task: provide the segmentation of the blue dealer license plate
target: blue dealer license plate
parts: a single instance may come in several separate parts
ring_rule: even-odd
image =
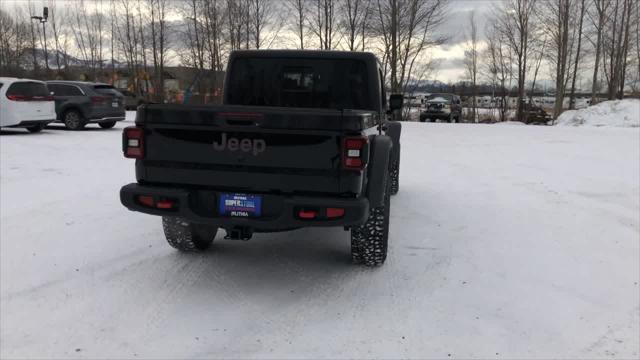
[[[261,217],[261,204],[262,200],[261,196],[242,194],[226,194],[220,194],[219,205],[219,211],[221,215],[235,217]]]

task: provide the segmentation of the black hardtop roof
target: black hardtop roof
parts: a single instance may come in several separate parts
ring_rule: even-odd
[[[376,57],[373,53],[367,52],[335,51],[333,50],[236,50],[231,53],[231,57],[264,57],[269,58],[273,57],[278,58],[312,58],[335,59],[355,59],[369,61],[377,61]]]

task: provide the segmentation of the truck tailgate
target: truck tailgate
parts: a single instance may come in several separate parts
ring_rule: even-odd
[[[361,189],[362,178],[354,172],[345,173],[341,168],[341,150],[342,138],[348,133],[359,133],[370,119],[371,114],[367,113],[332,110],[223,106],[210,106],[150,105],[139,110],[135,123],[145,128],[145,157],[137,162],[137,175],[140,182],[164,184],[195,185],[236,191],[281,192],[358,193]]]

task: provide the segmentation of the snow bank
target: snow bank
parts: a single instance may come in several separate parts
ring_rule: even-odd
[[[506,121],[502,122],[497,122],[493,124],[500,125],[514,125],[518,126],[523,125],[527,125],[523,122],[517,121]]]
[[[559,116],[557,120],[557,124],[563,126],[587,126],[628,127],[640,127],[640,100],[636,99],[626,99],[622,100],[607,101],[584,109],[566,111]]]

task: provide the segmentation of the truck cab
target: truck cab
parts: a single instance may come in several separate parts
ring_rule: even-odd
[[[246,50],[230,54],[224,89],[223,104],[215,106],[163,105],[144,105],[138,108],[135,127],[125,128],[123,135],[123,150],[125,157],[136,158],[136,182],[123,187],[120,194],[122,203],[129,209],[163,217],[163,226],[168,243],[182,252],[207,249],[220,228],[226,230],[226,238],[247,240],[256,232],[289,230],[303,227],[336,226],[351,230],[352,257],[355,262],[372,266],[382,264],[386,257],[389,221],[390,195],[398,191],[401,123],[386,121],[388,109],[382,76],[377,59],[371,53],[324,51]]]

